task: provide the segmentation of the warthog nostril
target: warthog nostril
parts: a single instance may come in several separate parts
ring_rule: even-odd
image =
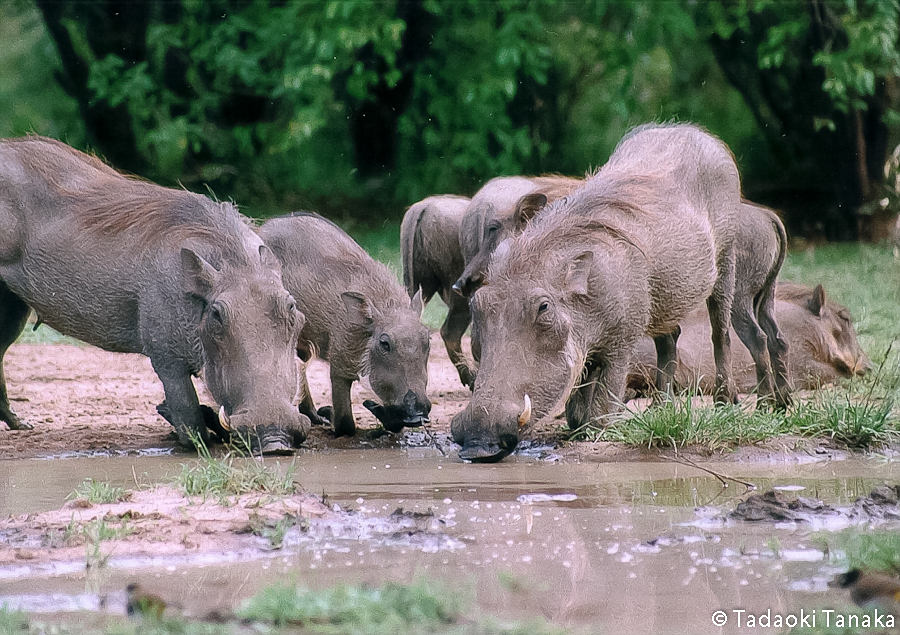
[[[520,427],[524,426],[528,423],[530,419],[532,414],[532,410],[531,401],[529,396],[526,392],[524,395],[524,402],[525,406],[524,409],[518,417],[517,421]]]

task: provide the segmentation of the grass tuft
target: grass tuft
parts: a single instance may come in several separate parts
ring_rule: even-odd
[[[197,437],[194,442],[198,452],[199,462],[194,464],[183,464],[181,473],[176,477],[176,482],[186,496],[216,497],[223,501],[229,496],[253,493],[265,493],[275,495],[290,495],[296,493],[298,487],[294,480],[296,468],[293,462],[283,471],[277,461],[274,466],[267,464],[261,459],[246,456],[235,450],[230,451],[221,458],[212,457],[207,446]]]
[[[759,442],[786,431],[783,419],[777,415],[761,410],[748,412],[735,405],[725,405],[717,407],[699,405],[695,394],[689,391],[641,411],[629,412],[613,421],[607,427],[587,426],[573,434],[573,439],[593,441],[609,441],[650,448],[659,447],[682,447],[688,445],[704,446],[714,450],[742,444]]]
[[[321,626],[325,625],[340,626],[342,630],[370,633],[386,633],[405,632],[412,627],[419,631],[434,630],[454,622],[461,613],[461,606],[455,596],[431,582],[418,581],[409,586],[389,583],[378,589],[362,585],[349,586],[342,585],[328,589],[313,591],[293,586],[281,585],[268,588],[248,600],[238,613],[243,619],[283,626]]]
[[[855,568],[876,571],[900,571],[900,533],[889,531],[873,531],[868,529],[864,531],[854,528],[835,533],[830,532],[817,535],[817,540],[822,544],[832,562],[845,564],[848,569]]]
[[[99,481],[90,478],[84,480],[73,492],[66,497],[66,500],[84,500],[93,504],[104,504],[120,502],[128,500],[131,496],[131,492],[120,487],[114,486],[107,482]]]

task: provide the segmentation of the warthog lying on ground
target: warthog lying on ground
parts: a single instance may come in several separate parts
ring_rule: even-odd
[[[452,286],[465,268],[459,242],[460,221],[468,206],[470,198],[447,195],[426,198],[410,207],[403,218],[400,233],[404,284],[411,299],[421,290],[423,302],[427,303],[437,292],[448,308],[448,314],[440,330],[449,358],[456,368],[462,383],[471,387],[473,378],[460,342],[470,322],[468,299],[452,291]]]
[[[873,367],[871,362],[859,345],[849,312],[845,307],[827,300],[820,284],[815,289],[790,283],[778,283],[776,293],[775,312],[782,336],[788,345],[787,368],[788,376],[795,389],[815,389],[843,378],[866,374]],[[703,308],[698,308],[686,317],[682,324],[682,332],[677,342],[678,362],[675,384],[678,389],[696,388],[703,394],[712,394],[714,372],[708,315]],[[652,339],[642,338],[637,344],[628,378],[628,389],[637,396],[646,396],[655,385],[656,353]],[[750,392],[756,389],[758,381],[754,363],[746,348],[738,346],[733,348],[733,375],[736,386],[740,392]]]
[[[110,351],[147,354],[165,389],[165,402],[157,409],[174,427],[180,443],[190,447],[193,435],[207,440],[206,423],[216,424],[214,412],[201,408],[190,376],[201,373],[232,431],[250,435],[253,445],[265,452],[288,451],[308,434],[309,422],[292,403],[298,379],[294,349],[304,318],[282,284],[279,262],[230,204],[216,203],[203,196],[124,177],[100,161],[51,139],[31,137],[0,141],[0,418],[14,429],[31,428],[11,411],[2,369],[2,357],[23,328],[31,308],[40,320],[61,332]]]
[[[367,400],[364,404],[389,431],[397,432],[405,426],[417,426],[428,421],[431,405],[426,395],[428,358],[430,342],[427,328],[421,322],[422,296],[420,291],[411,301],[389,268],[373,259],[340,228],[317,214],[297,213],[265,222],[259,229],[260,236],[279,258],[286,287],[293,292],[306,318],[297,349],[304,362],[314,354],[330,362],[333,410],[330,418],[336,435],[354,435],[356,428],[351,406],[350,387],[361,375],[368,375],[373,390],[384,403],[380,404]],[[320,421],[307,385],[303,380],[304,391],[300,408],[306,415]]]
[[[494,253],[487,276],[489,283],[474,294],[470,303],[474,324],[482,339],[483,353],[472,400],[451,424],[463,460],[499,461],[516,447],[521,429],[533,418],[545,416],[564,400],[567,420],[573,430],[611,412],[623,398],[632,349],[642,334],[655,338],[661,386],[670,387],[676,367],[675,344],[679,322],[705,299],[709,309],[715,350],[717,399],[733,401],[737,394],[730,377],[729,326],[735,275],[733,236],[741,205],[739,176],[731,153],[721,141],[691,125],[651,125],[638,128],[622,140],[607,164],[574,193],[549,205],[520,235],[501,244]]]

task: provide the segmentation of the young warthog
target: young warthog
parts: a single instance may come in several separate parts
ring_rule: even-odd
[[[462,383],[471,387],[474,377],[462,350],[461,339],[470,322],[468,299],[452,291],[451,287],[463,271],[464,264],[459,242],[460,221],[469,204],[470,199],[458,196],[446,195],[426,198],[410,207],[403,218],[400,231],[401,249],[404,283],[410,298],[414,297],[421,288],[423,302],[427,303],[437,292],[448,308],[448,314],[440,330],[450,360],[456,368]]]
[[[201,407],[190,377],[203,371],[205,383],[220,406],[226,427],[246,436],[264,452],[288,451],[308,434],[309,422],[292,403],[298,378],[294,349],[304,319],[281,281],[279,262],[230,204],[216,203],[203,196],[124,177],[95,158],[48,138],[30,137],[0,142],[0,370],[4,354],[23,328],[31,308],[42,321],[61,332],[110,351],[147,354],[164,387],[166,399],[157,410],[174,426],[181,444],[191,446],[193,435],[206,440],[206,420],[212,412]],[[4,377],[0,371],[0,418],[13,429],[30,428],[11,412]]]
[[[468,298],[484,281],[484,275],[491,257],[497,246],[508,237],[520,234],[536,213],[546,204],[570,193],[584,184],[584,180],[554,175],[532,177],[498,177],[489,181],[476,193],[464,214],[460,227],[460,242],[466,267],[453,286],[454,290]],[[540,194],[540,205],[533,204],[537,199],[534,194]]]
[[[849,312],[845,307],[827,300],[820,284],[815,289],[790,283],[778,283],[776,293],[775,312],[781,333],[788,346],[787,367],[788,378],[796,389],[815,389],[843,378],[866,374],[873,367],[871,362],[859,345]],[[708,315],[702,307],[687,315],[682,324],[682,332],[677,342],[678,362],[675,384],[678,389],[696,388],[703,394],[712,394],[714,372]],[[655,385],[656,349],[650,338],[643,338],[637,343],[628,379],[628,388],[639,396],[646,395]],[[733,347],[733,377],[739,392],[752,392],[758,384],[754,361],[745,347]]]
[[[705,298],[709,306],[716,360],[717,399],[735,400],[736,392],[730,378],[729,330],[734,278],[733,233],[740,206],[740,179],[731,153],[721,141],[691,125],[648,125],[636,129],[622,140],[607,164],[574,193],[549,205],[522,234],[499,245],[492,258],[486,284],[473,295],[470,305],[474,324],[482,338],[483,354],[472,400],[451,424],[463,460],[498,461],[515,448],[522,428],[533,418],[543,417],[565,400],[567,421],[573,429],[602,418],[622,399],[632,348],[643,333],[655,338],[661,386],[670,386],[675,369],[675,343],[679,322]]]
[[[429,421],[431,404],[426,394],[429,332],[421,322],[422,296],[420,291],[411,300],[388,268],[372,258],[340,228],[317,214],[301,212],[267,221],[260,227],[259,235],[281,260],[285,284],[296,296],[306,319],[296,351],[305,362],[313,354],[330,362],[333,409],[331,419],[336,435],[354,435],[356,428],[350,397],[352,383],[365,374],[382,404],[367,400],[364,404],[389,431],[397,432],[405,426],[417,426]],[[307,386],[302,397],[301,410],[312,418],[318,418]]]

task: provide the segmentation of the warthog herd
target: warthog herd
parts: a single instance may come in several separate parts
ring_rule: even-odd
[[[449,309],[440,334],[462,383],[473,390],[469,405],[454,417],[450,429],[464,460],[496,462],[514,450],[530,422],[563,412],[571,429],[604,421],[629,398],[694,387],[722,402],[736,402],[738,392],[756,392],[759,404],[789,407],[792,388],[811,388],[869,370],[871,363],[859,348],[847,309],[826,300],[823,289],[775,283],[786,253],[785,229],[773,211],[742,199],[738,170],[730,150],[715,137],[688,123],[636,127],[622,140],[605,166],[582,180],[560,176],[502,177],[490,181],[472,198],[436,195],[409,207],[400,229],[404,286],[337,226],[313,213],[296,213],[255,226],[230,204],[121,175],[101,161],[53,140],[35,136],[0,141],[0,419],[12,429],[31,428],[11,411],[2,360],[33,311],[40,322],[105,350],[146,354],[164,387],[165,399],[157,408],[186,447],[208,439],[208,429],[245,438],[255,452],[286,453],[303,443],[313,423],[330,424],[337,436],[356,432],[350,394],[351,384],[366,375],[378,400],[363,403],[389,432],[428,423],[431,406],[427,393],[428,330],[420,321],[423,304],[438,293]],[[329,362],[333,406],[315,409],[303,365],[314,355]],[[191,377],[200,373],[219,407],[200,405]],[[472,323],[472,354],[478,370],[465,356],[461,338]],[[732,348],[732,332],[745,345]]]

